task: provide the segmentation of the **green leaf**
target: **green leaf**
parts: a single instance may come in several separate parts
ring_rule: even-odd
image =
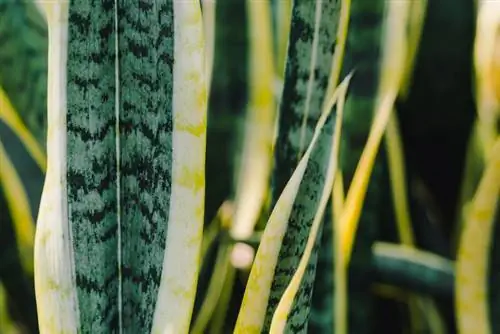
[[[279,108],[278,138],[275,147],[275,159],[273,189],[274,203],[281,193],[310,142],[313,135],[315,125],[321,113],[330,74],[338,19],[340,9],[339,0],[323,0],[315,2],[299,0],[293,2],[289,42],[284,85]]]
[[[17,113],[18,118],[24,125],[29,133],[33,136],[41,151],[45,151],[45,145],[47,120],[46,116],[47,98],[46,86],[47,82],[47,48],[48,44],[47,25],[37,7],[33,1],[22,1],[0,0],[0,12],[2,19],[0,23],[0,65],[0,84],[11,101],[14,109]],[[1,110],[0,117],[1,119],[5,110]]]
[[[209,223],[215,216],[218,209],[224,201],[234,197],[234,192],[236,183],[235,176],[238,169],[237,162],[241,153],[240,149],[242,140],[240,134],[244,133],[245,119],[245,111],[249,101],[249,47],[248,15],[246,1],[218,0],[214,3],[216,8],[213,67],[210,87],[207,138],[207,190],[205,223]]]
[[[491,247],[492,247],[495,223],[495,213],[499,202],[500,190],[500,138],[497,138],[491,150],[491,155],[486,164],[485,170],[475,194],[462,231],[457,255],[456,272],[455,301],[457,316],[457,328],[464,333],[472,331],[483,334],[492,333],[488,307],[488,269]]]
[[[340,8],[340,2],[336,0],[320,1],[314,2],[297,0],[293,2],[288,52],[286,65],[284,86],[281,98],[277,141],[275,147],[275,162],[273,178],[273,203],[277,200],[312,137],[315,124],[324,105],[332,65]],[[289,226],[286,231],[280,250],[279,260],[276,267],[263,331],[268,330],[277,304],[290,281],[299,263],[301,255],[304,250],[324,182],[328,157],[328,153],[315,151],[308,172],[313,173],[306,177],[310,181],[303,183],[295,203]],[[317,255],[315,250],[305,277],[297,298],[302,303],[308,306],[311,295],[311,287],[314,277]],[[302,326],[306,326],[309,309],[307,306],[298,323]],[[325,150],[331,142],[326,136],[321,139],[320,150]],[[298,310],[296,304],[291,312],[295,314]],[[330,123],[326,128],[331,128]]]
[[[341,132],[341,122],[335,121],[335,129],[332,138],[331,149],[326,176],[323,183],[324,184],[319,201],[317,210],[314,216],[305,248],[296,271],[293,275],[279,303],[273,316],[270,328],[270,333],[283,332],[286,326],[295,331],[298,325],[306,330],[308,322],[309,301],[306,297],[301,300],[297,299],[298,290],[303,286],[303,281],[304,277],[309,278],[304,274],[310,265],[312,254],[317,252],[317,244],[321,231],[325,210],[332,193],[334,181],[337,174],[338,155]],[[337,111],[336,119],[342,119],[346,90],[344,90],[339,97]],[[311,289],[312,282],[305,281],[304,285],[306,289]],[[292,303],[296,302],[295,310],[292,311]],[[330,109],[334,106],[326,106]]]
[[[439,256],[432,253],[419,250],[408,246],[383,242],[376,242],[373,247],[372,266],[378,282],[394,285],[405,289],[435,296],[451,298],[453,296],[454,280],[454,263],[450,260]]]
[[[37,301],[42,333],[91,332],[111,331],[141,333],[188,333],[196,286],[203,224],[205,173],[206,90],[203,27],[199,1],[170,2],[165,0],[133,2],[94,1],[75,0],[69,5],[65,1],[45,3],[49,26],[50,56],[49,105],[48,170],[38,221],[35,257]]]
[[[356,69],[345,107],[345,116],[343,122],[343,133],[340,151],[340,168],[342,172],[345,192],[350,188],[353,177],[369,134],[370,128],[372,123],[379,83],[384,15],[386,1],[380,0],[367,2],[360,0],[352,0],[350,8],[349,21],[342,72],[347,72]],[[371,328],[370,321],[372,302],[370,295],[370,290],[372,278],[369,272],[369,266],[371,259],[371,247],[377,235],[377,231],[381,214],[381,205],[383,196],[388,196],[386,186],[383,182],[384,163],[379,156],[375,163],[367,191],[366,197],[362,203],[362,211],[355,239],[353,258],[350,263],[348,292],[349,300],[348,308],[339,304],[335,306],[337,311],[347,310],[347,327],[350,332],[361,333],[368,333]],[[337,233],[339,240],[344,237]],[[343,289],[340,285],[337,289]]]
[[[239,145],[238,166],[234,191],[235,195],[235,213],[230,232],[234,239],[245,239],[251,236],[260,214],[268,191],[273,159],[272,150],[276,117],[275,104],[273,93],[274,73],[273,63],[271,19],[269,3],[246,0],[249,20],[250,61],[249,72],[250,81],[249,86],[249,104],[247,108],[241,144]]]
[[[285,241],[286,232],[294,225],[300,225],[310,221],[314,218],[325,180],[325,175],[332,152],[330,145],[332,141],[333,124],[335,123],[335,115],[330,115],[333,103],[324,109],[316,127],[314,135],[308,148],[273,209],[260,243],[246,288],[245,294],[236,325],[235,333],[254,333],[267,332],[273,314],[282,294],[278,295],[277,290],[272,287],[273,282],[276,278],[278,266],[285,264],[280,257],[280,250]],[[301,313],[292,318],[296,323],[297,328],[306,328],[307,322],[309,296],[300,291],[299,298],[299,310],[304,310],[305,314]],[[349,76],[339,88],[331,101],[335,101],[346,92]],[[293,266],[284,277],[288,282],[280,281],[284,290],[291,279],[294,271]],[[302,252],[298,251],[294,254],[297,268]],[[309,235],[309,229],[304,229],[304,243]],[[312,283],[307,279],[305,286]],[[292,312],[297,312],[294,308]],[[301,246],[305,248],[305,244]]]

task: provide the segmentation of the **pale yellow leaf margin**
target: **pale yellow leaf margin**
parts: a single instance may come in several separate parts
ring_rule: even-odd
[[[179,334],[188,333],[193,309],[200,264],[200,255],[203,233],[205,189],[205,172],[207,97],[204,27],[199,0],[185,0],[183,1],[173,1],[174,17],[174,56],[175,62],[173,70],[173,125],[172,188],[166,245],[162,274],[152,329],[153,334]]]
[[[304,252],[300,260],[299,265],[284,293],[276,309],[272,319],[270,330],[271,333],[282,333],[284,332],[288,316],[291,310],[295,296],[299,288],[304,274],[308,264],[321,227],[325,210],[332,191],[338,163],[338,155],[340,143],[340,139],[344,105],[347,88],[347,84],[340,87],[341,91],[338,101],[337,116],[332,144],[330,159],[327,171],[327,175],[317,211],[314,217],[310,232]],[[330,101],[326,108],[333,108],[334,101]],[[346,79],[348,84],[350,76]]]
[[[309,146],[280,196],[274,208],[268,221],[253,265],[250,274],[234,333],[259,333],[262,328],[274,273],[274,269],[276,265],[282,241],[287,227],[290,214],[312,151],[316,144],[321,131],[332,109],[324,109],[318,121],[313,137]],[[351,76],[348,76],[340,86],[336,93],[332,98],[332,105],[345,93]]]

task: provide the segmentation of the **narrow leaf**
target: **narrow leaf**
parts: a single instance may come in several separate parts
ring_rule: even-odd
[[[275,63],[276,73],[279,78],[283,78],[284,76],[288,45],[292,18],[292,8],[293,0],[273,0],[272,5],[274,8],[275,30],[275,58]]]
[[[215,0],[216,8],[214,46],[213,71],[214,75],[211,77],[208,114],[207,148],[206,168],[207,172],[205,219],[206,224],[212,221],[223,202],[234,197],[236,171],[239,169],[237,165],[241,154],[240,145],[242,139],[240,134],[245,132],[244,126],[245,113],[249,100],[249,82],[248,78],[249,62],[248,17],[246,1],[220,0]]]
[[[283,333],[288,319],[291,315],[292,304],[296,296],[308,265],[322,225],[324,213],[333,188],[334,179],[336,175],[338,159],[338,155],[341,131],[341,126],[342,122],[336,122],[335,127],[334,134],[332,138],[330,158],[323,189],[317,211],[314,216],[313,221],[305,249],[298,266],[277,307],[272,319],[270,330],[271,333]],[[340,93],[340,97],[338,101],[337,113],[336,118],[343,119],[343,113],[346,91],[345,89]],[[329,106],[326,108],[330,109],[334,106]],[[300,305],[303,307],[309,307],[306,305]]]
[[[275,203],[285,184],[310,141],[316,121],[325,107],[326,92],[333,61],[340,7],[340,1],[336,0],[318,1],[314,2],[298,0],[293,2],[288,53],[285,74],[285,82],[281,98],[277,140],[274,151],[275,159],[272,202]],[[307,172],[306,182],[301,183],[299,193],[294,202],[289,224],[279,251],[279,260],[275,270],[267,312],[263,330],[268,331],[276,307],[299,264],[301,255],[304,251],[312,222],[320,201],[321,192],[325,181],[330,153],[331,135],[336,118],[333,114],[324,130],[330,133],[322,135],[318,148],[312,155]],[[294,315],[290,324],[295,330],[307,328],[307,323],[317,260],[317,247],[313,254],[300,288],[292,311]]]
[[[275,169],[273,185],[273,197],[275,202],[285,186],[312,137],[314,128],[321,112],[329,77],[333,55],[339,8],[339,0],[322,0],[314,2],[302,0],[294,0],[292,10],[292,20],[290,30],[289,44],[285,73],[285,79],[280,104],[278,134],[275,150]]]
[[[155,311],[152,333],[188,333],[196,291],[200,260],[200,253],[203,231],[205,196],[205,178],[207,91],[205,72],[205,47],[201,9],[198,1],[173,1],[174,35],[174,43],[173,90],[171,94],[173,100],[172,181],[168,222],[168,229],[161,281],[158,293],[158,300]],[[169,2],[165,1],[165,8],[168,15]],[[190,205],[187,211],[185,205]],[[178,254],[183,254],[181,259]]]
[[[49,57],[48,70],[50,74],[48,82],[47,118],[49,123],[47,138],[47,171],[38,215],[35,242],[34,268],[35,272],[35,286],[40,333],[77,333],[79,326],[79,312],[78,307],[73,253],[71,243],[71,230],[67,218],[67,188],[66,117],[66,73],[68,34],[68,3],[64,1],[42,2],[49,28]]]
[[[2,143],[0,141],[0,186],[5,195],[14,226],[16,239],[22,262],[21,263],[24,270],[30,277],[33,273],[33,252],[35,231],[35,227],[31,208],[28,197],[21,180],[12,163]]]
[[[498,59],[498,54],[500,46],[500,42],[498,32],[500,28],[500,3],[496,1],[479,0],[476,28],[476,35],[474,49],[474,63],[476,78],[476,93],[478,120],[479,129],[478,134],[487,160],[490,155],[491,150],[496,139],[497,131],[497,121],[500,116],[500,80],[497,76],[500,66]]]
[[[409,246],[398,244],[392,244],[384,242],[376,242],[373,247],[373,268],[376,273],[376,278],[379,282],[398,286],[413,291],[424,292],[436,296],[452,297],[454,286],[454,265],[453,261],[439,256],[432,253],[419,250]]]
[[[204,31],[206,50],[206,63],[205,67],[206,69],[206,73],[207,91],[210,92],[210,86],[212,78],[215,47],[215,37],[216,15],[216,0],[201,0],[202,6],[202,14],[204,26]]]
[[[456,285],[455,289],[456,297],[457,327],[461,333],[473,332],[480,334],[492,333],[490,320],[488,314],[487,289],[488,262],[492,240],[495,211],[498,204],[500,192],[500,139],[497,139],[492,149],[490,158],[473,200],[469,214],[464,226],[459,245],[456,267]]]
[[[344,55],[342,61],[341,74],[356,69],[352,80],[346,102],[340,150],[340,168],[346,193],[351,186],[354,173],[367,139],[373,117],[379,83],[383,29],[385,1],[369,1],[351,0],[348,14],[349,18]],[[343,252],[341,246],[345,225],[344,220],[336,219],[334,230],[335,275],[334,310],[335,314],[334,327],[335,334],[342,334],[347,330],[362,334],[368,333],[372,300],[370,296],[370,288],[372,279],[368,270],[371,259],[371,246],[375,239],[380,215],[382,196],[385,196],[385,190],[381,175],[384,167],[379,159],[371,176],[367,197],[363,202],[363,209],[356,238],[356,254],[351,264],[348,276],[342,261]],[[342,215],[345,210],[340,212],[334,211],[333,218]],[[346,208],[347,202],[342,207]]]
[[[273,66],[271,18],[269,2],[246,0],[249,20],[250,62],[249,72],[250,103],[246,114],[243,142],[240,149],[241,153],[235,193],[235,206],[234,220],[231,227],[231,236],[236,239],[247,239],[253,231],[267,194],[270,174],[272,169],[272,146],[275,117],[275,105],[273,95],[273,86],[274,70]]]
[[[0,49],[0,62],[2,66],[0,72],[0,85],[8,97],[12,104],[16,114],[4,114],[7,110],[0,110],[0,117],[9,116],[9,120],[15,120],[14,116],[20,120],[38,144],[38,149],[45,150],[44,143],[46,138],[47,116],[47,58],[48,36],[47,25],[37,6],[39,0],[33,1],[22,1],[0,0],[0,12],[2,18],[0,22],[0,38],[2,47]],[[34,157],[41,160],[40,153]],[[16,122],[12,125],[20,123]]]
[[[316,163],[310,165],[310,159],[314,151],[319,150],[317,145],[325,134],[323,129],[332,109],[325,109],[318,122],[311,142],[308,148],[277,202],[268,221],[253,264],[235,329],[235,333],[259,333],[263,327],[270,298],[271,288],[282,242],[289,223],[292,212],[300,209],[295,204],[296,197],[303,183],[308,183],[309,179],[304,179],[305,175],[310,179],[311,168],[318,168]],[[346,80],[333,98],[335,102],[344,89],[345,92],[348,80]]]
[[[45,150],[26,126],[23,121],[13,107],[4,91],[0,87],[0,120],[4,122],[12,129],[21,140],[28,151],[38,165],[41,170],[45,172],[46,166],[46,159]]]

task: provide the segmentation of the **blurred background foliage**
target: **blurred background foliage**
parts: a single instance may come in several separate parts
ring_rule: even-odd
[[[460,218],[460,195],[468,144],[476,114],[474,94],[473,50],[475,31],[475,2],[470,0],[429,1],[415,67],[407,96],[396,103],[404,151],[410,209],[417,246],[449,259],[456,258],[456,223]],[[0,0],[0,276],[0,333],[37,333],[37,322],[33,284],[32,253],[33,232],[42,188],[45,167],[46,105],[47,59],[47,27],[35,5],[29,1]],[[237,165],[235,157],[241,153],[241,135],[245,122],[245,110],[250,100],[249,57],[249,16],[244,1],[218,0],[215,6],[215,29],[213,66],[209,105],[207,142],[206,223],[203,264],[194,314],[195,324],[215,270],[223,273],[210,320],[207,333],[230,332],[235,324],[249,269],[233,270],[214,266],[218,252],[228,239],[226,228],[230,219],[237,181],[234,176]],[[410,330],[406,293],[400,289],[383,285],[384,278],[374,276],[371,252],[371,243],[367,251],[363,249],[362,241],[358,241],[354,252],[365,252],[369,258],[358,257],[359,263],[354,262],[351,275],[352,302],[357,308],[350,323],[362,322],[353,333],[402,333]],[[377,213],[375,228],[367,237],[382,241],[399,242],[390,192],[387,163],[383,162],[375,166],[374,177],[382,188],[375,191],[377,199],[366,210],[375,208]],[[317,270],[309,332],[319,333],[333,313],[323,313],[328,281],[331,277],[332,263],[320,256]],[[434,296],[449,333],[456,332],[454,302],[451,292]],[[257,240],[267,216],[272,197],[270,193],[254,236]],[[272,0],[271,5],[275,31],[280,23],[278,0]],[[328,239],[330,224],[325,224],[321,247],[330,247]],[[284,69],[276,64],[277,92],[282,82]],[[274,54],[283,49],[279,36],[274,36]],[[353,173],[353,168],[344,181],[347,185]],[[385,158],[386,150],[382,145],[380,155]],[[215,219],[217,227],[210,229]]]

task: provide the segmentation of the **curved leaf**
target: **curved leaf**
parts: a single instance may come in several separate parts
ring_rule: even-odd
[[[320,193],[323,185],[322,180],[318,181],[317,171],[323,161],[318,158],[327,155],[328,159],[330,154],[325,154],[325,149],[331,152],[325,143],[331,142],[331,128],[328,132],[334,117],[329,117],[331,109],[325,109],[317,124],[312,141],[273,209],[260,243],[252,268],[236,325],[235,333],[259,333],[263,330],[267,332],[265,323],[266,317],[273,314],[276,304],[272,299],[271,293],[277,293],[271,289],[280,253],[280,249],[287,231],[292,223],[300,223],[307,219],[304,215],[309,214],[314,215],[316,211],[302,212],[304,206],[299,204],[296,196],[306,197],[306,194],[312,194]],[[336,101],[341,94],[345,94],[348,83],[348,77],[331,100]],[[301,327],[307,326],[307,317],[301,315],[299,322]]]
[[[2,16],[0,23],[0,62],[1,66],[0,73],[0,85],[12,103],[15,114],[4,113],[8,110],[0,110],[0,117],[9,119],[12,126],[21,129],[19,119],[26,128],[25,133],[29,131],[39,146],[36,150],[44,151],[43,143],[45,142],[47,121],[46,114],[47,93],[46,89],[47,79],[47,55],[48,39],[46,22],[33,1],[22,1],[0,0],[0,12]],[[43,165],[39,151],[33,156]],[[28,142],[30,146],[35,145],[32,140]]]
[[[45,172],[46,166],[46,155],[42,146],[28,129],[20,118],[18,114],[14,109],[12,105],[3,90],[0,87],[0,120],[10,127],[22,141],[27,150],[36,162],[41,170]]]
[[[488,261],[490,254],[493,232],[495,212],[499,201],[500,189],[500,139],[497,139],[491,151],[491,155],[473,200],[461,237],[457,256],[456,273],[456,285],[455,289],[456,297],[457,327],[461,333],[474,332],[480,334],[492,333],[491,324],[488,313],[487,288]]]
[[[303,255],[301,256],[299,264],[289,284],[285,290],[273,316],[270,328],[270,333],[283,333],[289,319],[291,323],[308,322],[301,314],[291,314],[292,306],[297,294],[306,270],[309,263],[322,226],[325,211],[327,204],[332,192],[334,180],[337,172],[338,155],[342,122],[336,122],[334,132],[332,137],[331,150],[326,176],[317,211],[314,216],[307,242]],[[343,111],[346,91],[344,90],[339,97],[336,118],[343,119]],[[304,308],[308,309],[307,303],[302,303],[300,311],[304,313]],[[333,105],[326,108],[331,109]],[[294,317],[299,319],[292,319]]]
[[[478,135],[486,158],[488,159],[498,132],[498,127],[497,123],[500,118],[500,81],[497,77],[500,67],[500,63],[498,60],[500,45],[499,31],[500,27],[500,3],[495,1],[479,0],[476,28],[476,35],[474,49],[474,63],[476,78],[476,96],[479,128]]]
[[[450,298],[453,296],[454,283],[455,278],[454,271],[454,264],[452,261],[428,252],[423,251],[404,245],[381,242],[376,242],[373,247],[373,269],[375,273],[377,281],[401,287],[413,291],[421,292],[435,296],[444,296]]]

